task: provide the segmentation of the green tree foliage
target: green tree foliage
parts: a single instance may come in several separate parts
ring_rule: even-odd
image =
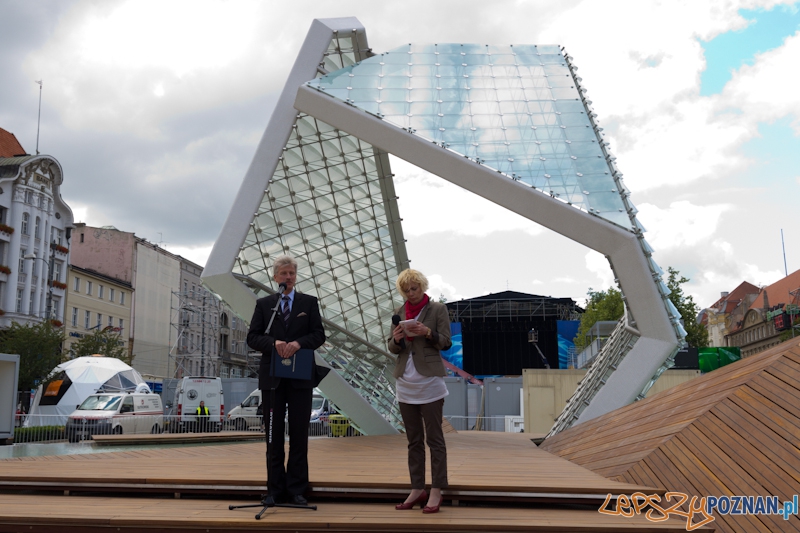
[[[117,358],[130,365],[133,359],[128,353],[126,349],[119,333],[108,328],[103,330],[96,330],[90,335],[86,335],[71,345],[70,352],[71,358],[100,354],[109,357]]]
[[[64,335],[63,329],[54,327],[48,320],[39,324],[29,325],[21,325],[15,322],[7,329],[0,333],[0,353],[16,354],[20,355],[19,390],[28,390],[33,389],[37,380],[43,381],[52,370],[63,361],[61,351]]]
[[[698,324],[696,320],[700,309],[694,301],[692,296],[685,295],[681,287],[690,279],[680,275],[679,271],[671,267],[668,267],[669,278],[668,276],[667,286],[670,290],[669,299],[678,310],[681,315],[687,335],[685,340],[690,347],[703,347],[708,346],[709,342],[708,332],[705,324]]]
[[[622,299],[622,295],[620,291],[612,287],[605,291],[595,291],[590,288],[588,292],[588,298],[585,310],[581,317],[580,324],[577,334],[574,340],[575,345],[578,352],[582,351],[588,343],[586,336],[593,325],[599,321],[618,321],[622,316],[624,312],[624,307]]]

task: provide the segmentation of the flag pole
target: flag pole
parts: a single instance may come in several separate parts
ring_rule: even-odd
[[[40,89],[39,98],[39,105],[37,123],[37,128],[36,149],[36,155],[39,155],[39,131],[40,127],[41,109],[41,103],[43,80],[34,80],[39,85]]]

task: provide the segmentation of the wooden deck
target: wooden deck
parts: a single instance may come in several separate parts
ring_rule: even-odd
[[[617,410],[567,430],[546,441],[542,448],[603,475],[621,481],[667,486],[670,490],[698,496],[714,495],[779,496],[781,504],[800,492],[800,340],[795,339],[634,404]],[[782,531],[800,531],[800,519],[794,515],[787,520],[775,515],[730,515],[717,515],[715,524],[719,531]]]
[[[450,484],[441,513],[424,516],[419,510],[400,512],[393,508],[409,491],[404,435],[310,440],[311,498],[319,510],[270,509],[261,521],[253,520],[257,509],[227,509],[230,504],[254,503],[265,489],[264,442],[44,457],[0,460],[0,532],[11,531],[184,531],[243,531],[254,529],[305,531],[335,530],[344,531],[685,531],[685,522],[676,519],[661,523],[650,522],[643,517],[606,516],[597,512],[607,494],[630,494],[637,491],[663,493],[663,488],[611,480],[535,447],[527,435],[484,432],[446,433]]]

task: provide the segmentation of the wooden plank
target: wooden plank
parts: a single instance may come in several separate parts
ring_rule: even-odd
[[[707,493],[714,496],[727,495],[771,495],[747,470],[742,468],[717,445],[696,428],[692,427],[687,431],[682,433],[679,438],[690,452],[710,470],[722,484],[719,491]],[[768,531],[781,531],[783,519],[772,515],[754,517],[755,522],[760,522],[762,528],[766,526]],[[722,490],[724,486],[729,492]]]
[[[714,414],[710,414],[703,419],[703,423],[696,424],[695,428],[712,440],[716,440],[719,446],[723,447],[730,461],[735,463],[745,470],[766,490],[766,494],[779,494],[788,497],[794,494],[800,493],[800,483],[796,482],[792,483],[790,478],[783,469],[778,466],[757,447],[752,444],[746,436],[737,433]]]
[[[490,531],[587,532],[600,531],[638,533],[685,531],[685,520],[672,519],[662,523],[651,522],[641,515],[630,518],[605,515],[593,510],[567,509],[538,509],[507,507],[443,507],[439,513],[426,515],[418,511],[397,512],[391,504],[318,503],[318,511],[287,509],[270,509],[259,522],[252,517],[259,509],[228,509],[228,505],[239,503],[235,501],[208,500],[142,499],[99,497],[82,497],[36,496],[36,509],[47,509],[48,513],[34,513],[31,508],[32,496],[9,494],[0,494],[0,531],[31,530],[36,526],[64,531],[70,526],[93,531],[148,531],[169,530],[178,533],[188,531],[377,531],[427,532],[448,531]]]
[[[742,409],[750,413],[786,441],[795,443],[800,442],[800,419],[750,388],[741,388],[730,400]]]
[[[747,437],[771,461],[778,466],[794,481],[800,482],[800,461],[797,448],[793,445],[780,438],[762,424],[760,420],[744,410],[739,409],[737,405],[731,401],[718,405],[713,413],[738,433]]]
[[[266,483],[265,446],[262,442],[211,446],[145,450],[134,452],[114,452],[75,456],[60,461],[57,468],[53,467],[54,458],[36,458],[26,461],[0,461],[0,482],[38,482],[42,484],[88,483],[100,490],[110,484],[162,485],[167,487],[183,485],[248,488],[258,492]],[[651,487],[637,487],[609,480],[596,473],[539,449],[532,443],[527,435],[486,432],[462,432],[446,435],[450,491],[484,491],[517,493],[598,494],[634,492],[639,489],[656,490]],[[407,442],[404,435],[310,440],[309,445],[309,467],[311,488],[345,488],[356,492],[379,489],[397,491],[407,490],[410,484],[407,466]]]

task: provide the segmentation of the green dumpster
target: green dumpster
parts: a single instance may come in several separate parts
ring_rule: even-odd
[[[350,426],[349,420],[346,416],[339,414],[333,414],[328,416],[328,421],[331,432],[331,436],[336,437],[342,437],[347,435],[347,432]]]

